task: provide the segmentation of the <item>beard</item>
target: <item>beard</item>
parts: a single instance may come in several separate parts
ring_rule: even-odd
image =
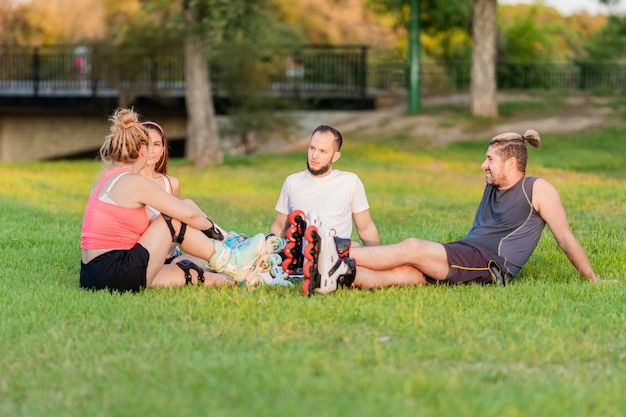
[[[507,183],[507,177],[503,174],[495,175],[494,177],[493,173],[489,173],[491,174],[486,175],[486,183],[491,185],[497,188],[499,188],[503,186]]]
[[[328,172],[331,168],[332,164],[330,163],[316,170],[313,170],[310,166],[308,160],[307,161],[307,168],[313,176],[317,176],[322,175]]]

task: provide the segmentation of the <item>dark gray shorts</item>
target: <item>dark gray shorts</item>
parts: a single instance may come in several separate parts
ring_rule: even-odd
[[[113,250],[105,253],[95,258],[86,264],[81,262],[80,281],[81,288],[96,290],[109,289],[110,292],[114,291],[125,292],[129,291],[136,292],[146,287],[146,274],[149,257],[149,252],[141,245],[138,242],[134,247],[128,250]]]
[[[429,283],[444,284],[450,284],[454,285],[470,283],[490,284],[494,284],[496,280],[490,269],[495,266],[504,274],[503,264],[504,259],[497,255],[483,248],[464,242],[458,241],[444,244],[443,245],[446,251],[450,268],[448,275],[445,280],[437,280],[430,277],[425,277]]]

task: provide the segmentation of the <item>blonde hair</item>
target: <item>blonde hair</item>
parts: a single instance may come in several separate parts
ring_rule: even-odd
[[[116,162],[131,163],[138,159],[142,145],[149,146],[149,140],[147,131],[139,122],[139,116],[133,109],[119,108],[115,112],[109,119],[111,124],[109,133],[100,149],[100,158],[107,164],[111,164]]]
[[[515,157],[517,161],[518,169],[525,174],[528,157],[525,141],[535,148],[539,148],[541,144],[541,140],[539,134],[535,130],[529,129],[522,135],[512,132],[503,133],[492,138],[488,145],[494,147],[499,154],[504,160]]]

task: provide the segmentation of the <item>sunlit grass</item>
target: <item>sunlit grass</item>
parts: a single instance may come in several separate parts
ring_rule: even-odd
[[[619,416],[626,405],[622,391],[626,383],[626,295],[624,291],[626,256],[626,145],[615,128],[575,135],[545,135],[542,149],[530,151],[529,175],[545,176],[559,190],[572,228],[601,277],[618,279],[620,284],[595,286],[580,278],[547,229],[519,278],[505,288],[485,286],[393,288],[376,291],[339,291],[324,297],[305,298],[298,288],[232,288],[213,290],[189,287],[121,295],[82,291],[78,285],[80,230],[85,201],[102,165],[96,161],[0,164],[0,277],[0,298],[3,304],[0,326],[0,411],[1,416],[144,416],[374,416]],[[485,151],[485,139],[444,147],[420,147],[400,138],[374,140],[364,134],[352,137],[335,168],[359,173],[367,189],[372,213],[385,244],[413,235],[443,242],[461,238],[467,231],[483,189],[484,175],[479,166]],[[182,181],[182,196],[194,199],[222,226],[245,233],[267,232],[275,216],[274,207],[284,177],[305,167],[305,152],[228,159],[224,166],[195,170],[186,160],[173,160],[171,172]]]

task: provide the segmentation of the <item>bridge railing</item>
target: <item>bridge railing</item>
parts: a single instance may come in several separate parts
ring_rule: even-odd
[[[77,94],[99,96],[116,95],[123,90],[130,94],[156,94],[184,95],[184,62],[182,53],[174,52],[152,56],[122,52],[109,47],[80,45],[76,46],[49,46],[38,48],[0,47],[0,94],[32,96]],[[265,89],[279,96],[303,96],[322,93],[329,94],[365,96],[367,91],[367,48],[363,46],[307,46],[295,48],[273,48],[272,53],[262,58],[264,65],[272,65],[271,76]],[[226,90],[228,80],[227,71],[217,58],[213,62],[211,71],[214,94],[220,94]]]

